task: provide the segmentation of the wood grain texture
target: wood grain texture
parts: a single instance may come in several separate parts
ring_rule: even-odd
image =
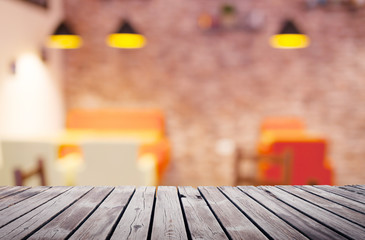
[[[1,211],[1,215],[7,217],[5,218],[0,218],[0,227],[2,227],[12,221],[31,211],[36,208],[49,201],[55,197],[70,189],[70,187],[54,187],[49,190],[47,190],[41,193],[27,199],[15,205],[9,207]]]
[[[2,199],[0,199],[0,211],[4,209],[14,205],[24,200],[40,193],[48,189],[49,189],[49,187],[41,186],[37,187],[33,187],[35,188],[26,189],[25,191],[18,192],[18,193],[7,197]]]
[[[93,211],[104,199],[111,191],[114,188],[110,187],[95,187],[84,195],[68,208],[59,215],[49,222],[28,239],[64,239],[72,233]],[[81,189],[81,187],[77,187],[77,190]]]
[[[250,186],[232,187],[201,187],[197,189],[190,187],[159,187],[157,191],[154,187],[116,187],[36,187],[19,191],[19,187],[2,187],[4,191],[11,194],[0,200],[0,239],[143,239],[306,239],[362,239],[365,234],[365,203],[365,195],[357,192],[364,190],[362,185],[340,187],[322,186],[268,186],[254,187]]]
[[[11,187],[9,186],[0,186],[0,192],[7,188]]]
[[[340,216],[354,223],[362,226],[365,227],[365,215],[356,211],[347,208],[343,206],[328,200],[309,193],[305,191],[298,188],[296,188],[292,186],[279,186],[277,187],[287,192],[303,199],[311,203],[324,209]]]
[[[26,190],[30,188],[31,187],[18,186],[14,186],[16,187],[9,187],[0,192],[0,199],[6,198],[7,197],[18,193]]]
[[[267,239],[267,237],[246,217],[240,210],[235,207],[231,201],[224,196],[216,187],[198,187],[199,190],[206,200],[210,206],[215,215],[219,220],[232,239]]]
[[[215,217],[200,194],[198,190],[191,187],[179,187],[178,189],[186,218],[190,234],[192,239],[228,239],[226,235]]]
[[[326,199],[337,203],[341,205],[359,212],[364,213],[365,213],[365,205],[355,201],[349,199],[342,196],[338,195],[316,188],[312,186],[295,186],[301,189],[321,197]]]
[[[365,190],[365,185],[352,185],[355,187]]]
[[[39,207],[17,219],[4,227],[0,231],[0,239],[20,239],[25,238],[30,235],[52,219],[53,217],[58,215],[62,211],[74,203],[78,199],[91,189],[93,187],[80,187],[71,189],[52,199]]]
[[[111,239],[147,239],[149,227],[151,219],[156,188],[154,187],[138,187],[135,192],[123,215],[116,228],[112,235]]]
[[[339,187],[339,188],[347,190],[353,192],[360,194],[365,195],[365,190],[357,188],[358,187],[350,186],[341,186],[343,187]]]
[[[162,186],[158,188],[157,192],[156,201],[155,212],[153,222],[151,239],[157,240],[162,239],[187,239],[187,234],[183,218],[183,216],[178,196],[177,187]]]
[[[325,225],[329,227],[333,230],[348,237],[356,239],[361,239],[361,236],[365,236],[365,229],[345,219],[334,214],[319,207],[297,197],[276,187],[263,186],[259,187],[259,188],[270,193],[275,197],[288,204],[305,214],[315,219]]]
[[[270,212],[257,202],[244,193],[238,189],[233,187],[220,187],[224,194],[243,212],[265,232],[274,239],[309,239],[289,225],[274,214]]]
[[[126,186],[122,187],[116,187],[101,204],[89,218],[71,235],[70,239],[106,239],[111,232],[114,226],[117,222],[124,209],[125,209],[131,197],[134,192],[135,188],[130,186]]]
[[[342,189],[338,187],[323,185],[315,185],[314,187],[339,195],[355,201],[365,204],[365,199],[363,195],[357,194],[353,192]]]
[[[333,240],[334,239],[347,239],[334,231],[295,209],[279,200],[279,199],[264,191],[252,186],[241,186],[238,188],[245,192],[276,215],[301,232],[311,239]]]

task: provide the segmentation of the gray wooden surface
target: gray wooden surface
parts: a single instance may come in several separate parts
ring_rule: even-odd
[[[152,215],[152,211],[154,206],[155,193],[156,189],[155,187],[139,187],[136,191],[126,210],[112,235],[112,239],[147,239],[150,224]]]
[[[365,205],[347,198],[328,192],[322,190],[314,187],[312,186],[297,186],[297,187],[309,192],[313,194],[326,199],[342,205],[343,206],[354,210],[362,213],[365,212]]]
[[[256,201],[263,205],[267,209],[272,212],[284,221],[301,232],[309,238],[312,239],[330,240],[335,239],[347,239],[331,229],[326,227],[314,219],[299,211],[286,204],[281,201],[275,196],[270,193],[251,186],[242,186],[238,188],[246,193]]]
[[[252,221],[245,215],[227,198],[215,187],[199,187],[199,189],[202,194],[207,202],[210,206],[212,210],[220,221],[223,227],[231,238],[236,239],[268,239],[262,231],[257,227],[256,228],[255,222]]]
[[[309,193],[303,190],[295,188],[293,188],[290,186],[279,186],[279,188],[303,199],[313,204],[342,217],[356,224],[358,224],[363,227],[365,227],[365,219],[364,214],[358,212],[351,209],[347,209],[347,208],[339,204]]]
[[[365,190],[357,187],[351,186],[344,186],[339,188],[354,192],[361,194],[365,194]]]
[[[130,186],[112,187],[39,187],[30,188],[20,187],[0,187],[0,239],[365,239],[365,185],[339,186],[267,186],[255,187],[251,186],[229,187],[201,187],[197,189],[192,187],[134,187]]]
[[[95,187],[84,195],[83,198],[76,202],[71,206],[57,216],[51,221],[46,224],[40,229],[32,235],[31,234],[30,239],[64,239],[71,235],[77,230],[77,229],[100,204],[108,195],[112,189],[111,187]]]
[[[26,191],[24,190],[29,189],[29,187],[16,186],[14,187],[7,187],[3,188],[1,192],[0,193],[0,199],[2,199],[8,196],[10,196],[19,192]]]
[[[180,204],[178,193],[176,187],[169,187],[163,186],[158,188],[156,199],[156,203],[154,215],[154,219],[152,227],[152,234],[151,239],[157,239],[155,240],[164,239],[187,239],[187,233],[184,222],[182,210]]]
[[[223,192],[238,208],[257,224],[257,226],[269,236],[275,239],[283,239],[281,240],[290,239],[309,239],[285,222],[283,221],[277,216],[271,212],[266,210],[267,209],[246,194],[238,189],[233,187],[221,187]]]
[[[37,187],[35,187],[28,190],[19,192],[16,194],[5,197],[1,199],[0,200],[0,210],[2,210],[8,207],[16,204],[22,201],[46,190],[50,188],[49,187],[41,186]]]
[[[365,204],[365,200],[364,196],[363,196],[359,194],[354,194],[354,192],[348,191],[339,187],[334,188],[330,186],[325,185],[321,186],[323,185],[314,187],[321,189],[325,191],[339,195],[352,200],[357,201],[361,203]]]
[[[203,198],[197,189],[190,187],[179,187],[179,192],[186,219],[186,222],[192,239],[228,239],[222,228],[217,221],[213,214],[210,210]]]
[[[326,210],[313,204],[309,201],[304,200],[293,195],[277,187],[264,186],[259,188],[270,193],[274,196],[278,198],[285,203],[295,208],[305,214],[315,219],[324,225],[328,226],[334,230],[347,236],[354,239],[365,236],[365,229],[360,226],[348,221],[340,216]]]
[[[116,187],[100,205],[95,211],[76,231],[69,239],[106,239],[110,235],[113,230],[115,224],[117,224],[131,197],[134,191],[134,187],[126,187]]]

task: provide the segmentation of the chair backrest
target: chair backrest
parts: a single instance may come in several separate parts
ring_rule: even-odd
[[[83,158],[84,160],[84,166],[77,175],[76,184],[79,185],[125,185],[154,185],[156,169],[156,167],[151,165],[149,169],[142,169],[138,167],[139,144],[136,142],[97,140],[91,140],[81,144]]]
[[[305,130],[305,124],[301,119],[293,117],[269,117],[271,118],[266,118],[261,124],[261,132],[269,131],[288,130]]]
[[[291,183],[292,174],[293,152],[289,149],[285,149],[278,154],[274,154],[260,155],[257,160],[258,160],[258,174],[257,179],[255,185],[290,185]]]
[[[34,176],[36,176],[38,175],[40,179],[40,185],[44,186],[46,185],[45,170],[43,164],[43,160],[41,159],[39,159],[35,168],[27,170],[25,170],[18,168],[14,170],[15,184],[18,186],[23,186],[25,181]]]
[[[61,173],[57,171],[55,164],[57,158],[56,145],[51,143],[42,141],[33,141],[7,140],[3,140],[0,142],[2,150],[2,163],[0,167],[0,185],[14,185],[14,170],[17,169],[25,169],[25,170],[34,168],[37,161],[40,157],[43,161],[44,173],[47,180],[47,184],[54,186],[55,185],[64,185],[63,181],[63,177]],[[39,180],[35,178],[31,178],[26,181],[26,186],[35,186],[39,185]]]
[[[121,109],[76,109],[68,112],[66,122],[66,128],[71,129],[88,130],[86,129],[99,130],[139,130],[137,131],[146,130],[156,130],[162,133],[164,132],[164,117],[162,112],[158,110],[143,110]]]

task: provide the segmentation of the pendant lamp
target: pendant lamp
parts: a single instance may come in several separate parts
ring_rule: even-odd
[[[81,47],[82,43],[82,38],[74,33],[67,24],[64,21],[60,23],[60,24],[52,35],[50,35],[47,42],[47,46],[50,48],[67,49],[75,49]]]
[[[271,37],[270,42],[271,46],[275,48],[292,49],[300,48],[304,48],[308,46],[310,42],[310,41],[309,37],[301,33],[295,25],[291,20],[287,20],[285,21],[284,22],[283,27],[279,34],[277,34]]]
[[[117,48],[132,49],[140,48],[144,47],[146,43],[146,38],[142,35],[137,33],[127,20],[123,20],[120,27],[116,33],[111,33],[113,34],[108,35],[106,42],[111,47]]]

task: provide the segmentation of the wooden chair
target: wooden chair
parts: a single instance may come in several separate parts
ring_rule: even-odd
[[[290,149],[285,149],[281,154],[275,154],[259,155],[257,160],[258,170],[257,177],[257,181],[256,185],[289,185],[291,181],[292,175],[292,170],[293,154]],[[267,179],[264,173],[265,168],[271,168],[276,166],[278,171],[278,179],[275,181]]]
[[[239,185],[243,183],[251,185],[286,185],[290,184],[292,173],[292,162],[293,156],[292,152],[288,149],[279,154],[262,154],[255,156],[248,157],[244,155],[242,151],[238,151],[236,157],[236,161],[235,159],[236,164],[235,168],[237,172],[236,173],[236,185]],[[267,166],[272,166],[275,165],[279,166],[281,170],[280,174],[280,178],[276,181],[271,181],[266,179],[264,175],[262,174],[266,167]],[[256,168],[254,173],[249,176],[241,176],[239,169],[240,169],[240,165],[242,160],[246,160],[249,159],[253,161]]]
[[[14,170],[15,184],[18,186],[23,186],[25,181],[31,177],[37,175],[39,175],[41,185],[44,186],[46,185],[45,174],[43,163],[43,160],[40,158],[37,163],[37,164],[36,168],[26,171],[22,170],[18,168]]]

